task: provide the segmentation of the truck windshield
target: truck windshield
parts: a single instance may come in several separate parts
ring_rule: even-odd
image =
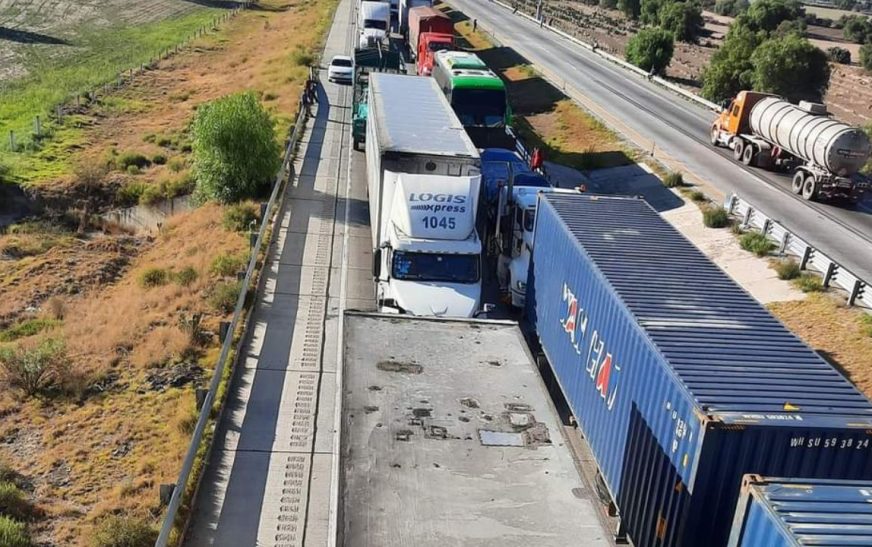
[[[504,90],[482,89],[453,89],[451,96],[451,102],[456,114],[464,126],[500,127],[504,125],[506,109],[506,98]]]
[[[534,227],[536,211],[535,207],[529,208],[524,211],[524,230],[528,232],[532,232]]]
[[[384,20],[364,19],[364,28],[368,29],[385,30],[387,29],[387,24]]]
[[[451,43],[441,42],[429,42],[428,49],[433,52],[445,50],[449,50],[451,47]]]
[[[394,251],[392,262],[392,275],[395,279],[402,280],[465,283],[477,283],[480,277],[479,266],[479,255],[442,254]]]

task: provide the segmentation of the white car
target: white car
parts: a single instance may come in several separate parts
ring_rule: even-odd
[[[328,68],[328,81],[337,81],[351,82],[353,79],[353,60],[350,56],[337,55],[332,58]]]

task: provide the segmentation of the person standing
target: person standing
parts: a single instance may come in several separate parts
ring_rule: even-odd
[[[477,19],[473,19],[473,32],[476,32],[477,30]]]

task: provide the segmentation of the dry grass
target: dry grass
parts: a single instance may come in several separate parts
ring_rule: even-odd
[[[810,294],[806,300],[774,303],[769,305],[769,309],[794,332],[838,367],[868,396],[872,397],[872,337],[868,331],[869,320],[863,311],[846,307],[830,295],[820,294]]]

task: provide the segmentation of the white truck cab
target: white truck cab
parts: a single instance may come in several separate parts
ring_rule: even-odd
[[[387,2],[363,1],[359,3],[358,22],[357,26],[359,34],[358,47],[361,48],[373,47],[376,43],[386,43],[388,37],[391,18],[391,4]]]

